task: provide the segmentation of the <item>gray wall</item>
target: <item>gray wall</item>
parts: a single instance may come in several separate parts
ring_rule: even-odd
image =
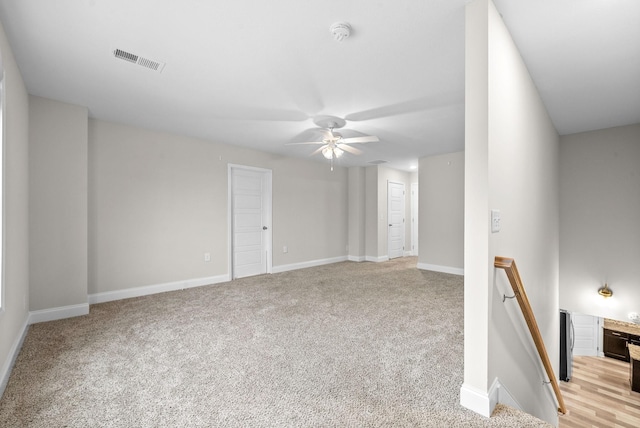
[[[86,108],[62,103],[38,97],[30,96],[29,101],[29,244],[30,270],[30,310],[39,310],[87,303],[87,122],[88,112]]]
[[[560,306],[572,311],[627,321],[629,312],[640,313],[640,124],[563,136],[560,141],[560,192],[561,196],[560,239]],[[613,297],[605,300],[596,293],[606,280],[614,292]]]
[[[269,155],[256,152],[251,152],[251,160],[258,166],[273,169],[273,200],[274,266],[280,266],[337,257],[346,257],[348,241],[348,169],[343,167],[331,171],[327,162],[317,162]],[[290,248],[286,255],[282,251],[284,244]],[[236,164],[247,158],[238,156]]]
[[[419,191],[419,247],[418,268],[461,273],[464,267],[464,152],[458,152],[443,155],[420,158]]]
[[[94,120],[89,120],[89,294],[228,274],[227,167],[228,163],[273,169],[273,267],[346,256],[348,235],[347,168],[336,167],[332,173],[326,163],[287,158],[191,138]],[[204,252],[211,252],[212,262],[204,262]],[[286,244],[288,253],[281,251]]]
[[[19,344],[28,316],[29,273],[28,252],[29,233],[28,228],[28,96],[20,73],[2,26],[0,26],[0,53],[4,70],[4,93],[5,97],[3,126],[4,130],[4,225],[4,249],[3,280],[4,294],[3,307],[0,311],[0,394],[4,389],[12,362],[13,352]]]
[[[356,261],[360,261],[364,260],[365,255],[365,240],[366,236],[365,231],[365,167],[350,167],[348,173],[348,197],[349,215],[348,230],[349,236],[348,243],[349,249],[348,253],[351,260]]]
[[[365,167],[365,252],[367,259],[375,261],[378,257],[378,224],[379,220],[378,213],[378,166]]]
[[[493,268],[495,256],[513,257],[516,261],[550,358],[557,374],[558,358],[559,210],[559,138],[514,43],[492,2],[488,0],[478,0],[467,5],[466,29],[465,207],[465,357],[465,383],[461,391],[461,401],[479,397],[477,391],[488,392],[495,378],[502,384],[501,394],[508,392],[528,412],[553,424],[557,424],[557,407],[550,394],[550,387],[541,383],[542,368],[516,301],[502,302],[502,294],[511,294],[506,274]],[[500,209],[502,216],[502,231],[492,234],[490,230],[490,209]]]
[[[383,261],[388,259],[387,183],[393,181],[405,184],[405,252],[409,253],[411,246],[411,230],[410,226],[411,204],[410,190],[412,176],[415,180],[418,175],[377,165],[364,168],[352,168],[349,175],[350,183],[350,215],[349,232],[352,240],[358,245],[364,245],[364,254],[358,257],[370,261]],[[356,237],[360,239],[364,232],[364,241],[355,242]],[[364,192],[364,200],[362,201],[358,192]],[[355,260],[357,255],[350,251],[351,258]],[[356,213],[356,207],[360,207],[363,211]]]

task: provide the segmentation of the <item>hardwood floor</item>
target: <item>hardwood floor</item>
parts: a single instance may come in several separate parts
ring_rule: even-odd
[[[629,383],[629,363],[605,357],[594,357],[576,356],[573,362],[573,377],[570,382],[560,382],[560,386],[568,412],[563,416],[559,416],[559,428],[591,427],[614,428],[640,428],[640,393],[631,391]]]

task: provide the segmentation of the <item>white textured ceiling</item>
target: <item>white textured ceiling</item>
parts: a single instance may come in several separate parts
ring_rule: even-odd
[[[212,141],[305,158],[316,148],[284,144],[318,138],[313,119],[326,114],[347,119],[345,135],[374,134],[382,141],[361,146],[365,153],[359,156],[344,154],[341,165],[363,165],[376,160],[388,160],[390,166],[406,170],[423,156],[464,149],[464,7],[467,0],[274,0],[217,0],[0,0],[0,16],[30,94],[89,107],[91,117],[207,139]],[[494,0],[514,38],[559,132],[564,134],[640,122],[640,0]],[[116,47],[166,64],[161,74],[113,57],[112,52]],[[337,20],[351,23],[353,34],[343,42],[336,42],[328,28]]]

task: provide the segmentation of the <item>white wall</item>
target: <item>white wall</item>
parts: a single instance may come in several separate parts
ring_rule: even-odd
[[[87,132],[88,109],[38,97],[30,96],[29,101],[29,209],[30,311],[84,304],[88,314],[87,291]]]
[[[465,276],[464,304],[464,383],[461,389],[461,404],[488,417],[493,409],[488,392],[489,384],[488,359],[489,353],[489,273],[491,266],[489,255],[489,236],[487,232],[489,206],[488,159],[489,145],[488,122],[488,51],[489,3],[485,0],[477,0],[466,5],[465,18],[465,180],[464,257]]]
[[[419,169],[411,172],[410,173],[409,177],[410,181],[410,183],[418,183],[419,179]]]
[[[5,91],[4,120],[4,262],[3,270],[4,292],[3,309],[0,313],[0,395],[6,385],[13,360],[17,355],[28,317],[29,272],[28,259],[28,244],[29,240],[28,221],[28,96],[20,73],[2,26],[0,24],[0,53],[4,70]]]
[[[227,163],[273,169],[273,268],[346,256],[348,235],[347,168],[335,167],[332,173],[326,163],[288,158],[181,136],[147,130],[95,120],[89,120],[89,294],[102,293],[143,286],[228,275],[227,208]],[[204,252],[211,252],[212,262],[204,262]],[[286,244],[288,253],[281,251]]]
[[[464,261],[464,152],[446,154],[420,158],[419,193],[419,215],[420,219],[419,236],[419,250],[418,268],[459,274],[463,273]]]
[[[560,307],[573,311],[626,321],[630,312],[640,313],[640,124],[562,136],[560,140],[560,232]],[[604,299],[595,292],[607,281],[614,294],[611,299]]]
[[[408,186],[407,194],[410,199],[409,208],[410,210],[407,216],[407,221],[410,227],[409,235],[411,238],[408,249],[409,248],[412,256],[419,256],[419,222],[420,218],[419,205],[420,204],[419,197],[419,168],[414,170],[410,174],[410,182]],[[412,200],[414,190],[416,192],[415,196],[417,199],[417,205],[414,209]],[[416,188],[413,187],[414,184]]]
[[[465,383],[461,391],[461,402],[468,406],[477,404],[477,398],[481,398],[480,410],[490,410],[493,403],[490,388],[496,378],[516,402],[526,411],[553,424],[557,424],[557,408],[549,386],[542,383],[546,378],[516,301],[502,302],[502,294],[511,294],[506,274],[493,268],[495,256],[513,257],[517,263],[534,313],[557,377],[558,359],[559,212],[558,189],[559,138],[522,60],[499,14],[490,0],[479,0],[467,6],[465,190]],[[498,233],[490,233],[489,209],[500,209],[502,217],[502,230]]]

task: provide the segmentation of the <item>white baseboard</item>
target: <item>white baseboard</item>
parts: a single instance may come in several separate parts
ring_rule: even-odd
[[[460,391],[460,404],[464,407],[486,417],[490,417],[493,410],[491,403],[491,399],[488,394],[488,392],[482,391],[472,386],[465,384],[463,384]]]
[[[382,256],[378,256],[380,257],[372,256],[348,256],[348,260],[353,261],[360,262],[364,261],[375,262],[383,262],[391,260],[387,257],[389,256],[386,255]],[[403,257],[407,257],[412,255],[411,252],[405,252],[403,256]]]
[[[88,302],[83,304],[80,304],[48,309],[33,311],[29,311],[28,323],[31,324],[52,321],[86,315],[89,314],[89,306]]]
[[[228,274],[222,275],[178,281],[160,284],[137,287],[120,290],[99,293],[89,294],[89,304],[103,303],[118,300],[155,294],[172,291],[180,290],[214,284],[231,281]]]
[[[416,268],[423,270],[427,270],[445,273],[457,275],[464,276],[464,268],[457,268],[445,266],[436,265],[424,263],[418,263]]]
[[[460,393],[460,404],[465,407],[485,417],[490,417],[495,408],[498,403],[503,404],[522,411],[522,406],[518,403],[505,386],[501,384],[497,376],[486,393],[476,388],[466,384],[462,385]]]
[[[1,398],[7,385],[14,364],[21,349],[29,327],[28,318],[23,324],[19,335],[15,339],[3,364],[0,373],[0,398]]]
[[[489,408],[492,413],[495,408],[496,404],[500,402],[499,398],[500,390],[501,386],[497,377],[496,377],[490,387],[487,394],[489,399]]]
[[[341,262],[349,260],[347,256],[340,256],[332,258],[321,259],[304,262],[275,266],[271,269],[273,273],[278,273],[300,269]]]
[[[497,384],[497,402],[511,407],[519,410],[523,411],[523,408],[511,394],[504,384],[501,384],[497,377],[494,382],[494,384]]]
[[[365,256],[365,260],[367,261],[374,262],[384,262],[389,260],[388,254],[384,256],[378,256],[380,257],[372,256]]]

